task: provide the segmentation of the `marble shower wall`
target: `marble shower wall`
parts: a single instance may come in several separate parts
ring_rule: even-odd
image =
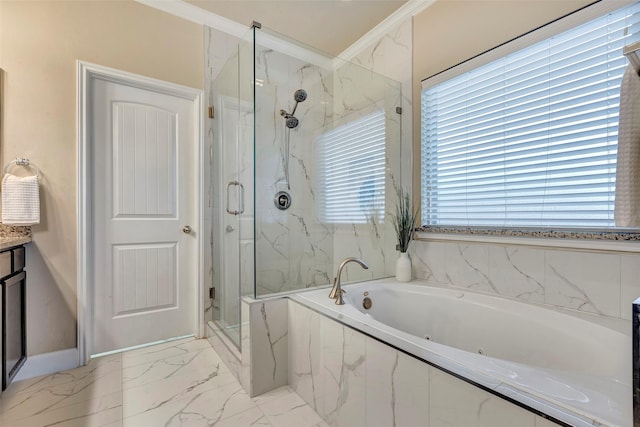
[[[477,243],[414,241],[410,249],[414,277],[452,286],[477,290],[539,304],[545,304],[619,319],[632,320],[632,302],[640,296],[640,254],[616,252],[562,250],[564,249]]]
[[[428,426],[531,427],[548,427],[556,425],[481,389],[471,385],[372,338],[343,325],[293,301],[289,301],[289,385],[331,426],[410,427]]]
[[[365,68],[337,59],[329,59],[306,54],[296,56],[264,48],[257,54],[256,89],[256,129],[257,133],[256,162],[256,262],[257,294],[262,295],[311,287],[330,283],[341,260],[349,256],[360,256],[373,267],[367,271],[352,268],[345,271],[345,280],[352,281],[384,277],[391,274],[389,267],[395,245],[387,216],[384,221],[371,221],[367,224],[329,223],[322,219],[321,192],[320,138],[325,133],[375,111],[384,109],[386,118],[386,206],[393,206],[394,188],[400,168],[401,116],[394,111],[402,102],[400,84]],[[300,126],[288,132],[279,110],[292,111],[294,105],[293,94],[298,89],[307,90],[308,98],[298,105],[295,116],[300,120]],[[288,190],[292,197],[292,206],[284,212],[276,209],[273,202],[274,195],[281,190]],[[290,149],[289,170],[289,190],[285,177],[285,144],[288,136]]]
[[[378,74],[379,69],[398,76],[397,68],[388,66],[389,60],[403,65],[403,74],[410,73],[410,21],[375,43],[356,60],[361,66],[330,58],[326,60],[305,52],[291,55],[269,48],[258,48],[256,59],[256,107],[255,126],[257,142],[255,155],[256,189],[251,188],[254,154],[248,151],[249,144],[241,144],[238,161],[246,192],[248,209],[253,212],[251,195],[255,192],[256,234],[244,233],[243,242],[255,241],[257,294],[263,295],[327,284],[331,282],[340,261],[347,256],[360,256],[375,268],[367,271],[351,268],[345,270],[345,280],[353,281],[394,275],[395,257],[395,238],[387,214],[395,204],[394,188],[400,184],[401,156],[401,140],[410,139],[410,132],[401,132],[401,126],[406,127],[410,114],[398,115],[395,110],[400,105],[408,112],[407,98],[396,82],[391,82]],[[366,224],[331,224],[321,220],[318,196],[319,170],[316,142],[321,135],[351,120],[383,107],[387,113],[386,204],[385,220]],[[224,166],[216,124],[207,119],[208,151],[209,161],[206,168],[211,177],[205,198],[208,202],[206,216],[208,243],[205,254],[207,283],[219,288],[228,282],[220,268],[228,251],[220,245],[223,236],[214,228],[225,219],[224,207],[220,204],[227,179],[219,175],[216,169]],[[301,124],[289,133],[289,180],[292,205],[286,212],[275,209],[273,198],[278,191],[288,190],[285,180],[284,155],[287,132],[280,110],[291,111],[294,105],[293,94],[299,88],[307,90],[308,98],[299,105],[295,115]],[[235,53],[239,39],[208,27],[206,35],[208,81],[217,76],[230,55]],[[240,246],[241,278],[253,278],[254,248],[252,243]],[[206,89],[213,106],[214,94],[210,80]],[[253,229],[241,221],[236,228],[242,230]],[[207,313],[221,309],[207,303]],[[237,311],[237,307],[222,307],[222,311],[230,312]],[[250,134],[253,128],[247,124],[244,134]],[[250,289],[249,284],[242,284],[243,289]],[[247,220],[254,220],[250,215],[245,215]]]
[[[333,267],[333,227],[320,221],[316,208],[316,196],[318,192],[316,177],[317,166],[314,155],[314,141],[325,125],[327,118],[332,116],[331,71],[315,63],[267,48],[259,47],[256,57],[256,185],[255,192],[256,214],[256,295],[264,295],[327,284]],[[289,131],[279,110],[292,111],[295,104],[293,97],[297,89],[304,89],[307,93],[307,99],[298,105],[295,115],[299,120],[299,126]],[[291,207],[283,212],[274,206],[274,196],[280,191],[287,191],[291,196]],[[286,153],[287,137],[289,142],[288,170],[289,178],[287,183],[285,172],[287,159]],[[261,41],[259,31],[257,41]]]
[[[411,191],[413,178],[412,169],[413,133],[412,100],[412,19],[410,18],[391,29],[378,40],[373,41],[354,56],[350,61],[376,73],[400,83],[401,87],[401,99],[395,103],[401,107],[403,114],[392,116],[400,121],[400,130],[399,141],[395,139],[387,151],[388,170],[387,177],[387,216],[395,207],[395,194],[393,190],[389,191],[390,186],[402,186],[406,190]],[[395,250],[395,234],[391,226],[381,228],[382,239],[385,243],[385,272],[387,276],[395,276],[395,264],[398,254]],[[366,247],[366,241],[360,245]]]
[[[384,111],[386,144],[385,149],[385,206],[383,212],[372,215],[368,221],[360,223],[347,223],[335,224],[334,243],[334,267],[337,267],[344,258],[356,256],[366,261],[370,267],[367,271],[351,264],[343,273],[344,282],[360,281],[389,276],[395,274],[395,269],[390,269],[390,265],[395,265],[395,240],[389,215],[395,205],[395,188],[400,185],[398,178],[400,167],[401,115],[395,111],[401,104],[401,88],[399,83],[363,67],[346,62],[336,69],[334,88],[335,96],[333,120],[328,128],[336,128],[378,111]]]

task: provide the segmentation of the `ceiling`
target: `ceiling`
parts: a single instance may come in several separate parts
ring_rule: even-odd
[[[337,56],[366,33],[404,4],[408,0],[284,0],[280,1],[266,0],[185,0],[200,8],[248,26],[254,21],[260,22],[264,27],[273,30],[332,55]]]

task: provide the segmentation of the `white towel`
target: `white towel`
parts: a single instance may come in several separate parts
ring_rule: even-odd
[[[2,223],[14,225],[29,225],[38,224],[40,220],[39,186],[38,184],[38,176],[19,177],[8,173],[4,175],[2,182]]]
[[[628,227],[640,226],[640,77],[632,66],[628,65],[621,84],[619,122],[615,200],[615,226]]]

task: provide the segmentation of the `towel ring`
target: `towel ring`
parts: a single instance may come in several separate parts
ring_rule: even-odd
[[[38,167],[31,163],[30,163],[29,159],[25,158],[16,158],[16,159],[8,163],[4,168],[4,173],[7,173],[10,166],[15,165],[30,167],[34,168],[36,172],[36,177],[40,178],[39,177],[40,173]]]

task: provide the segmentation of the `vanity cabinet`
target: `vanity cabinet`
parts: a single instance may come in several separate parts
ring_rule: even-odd
[[[26,274],[24,270],[25,262],[25,250],[24,245],[0,251],[0,285],[2,289],[0,300],[1,309],[0,328],[2,332],[1,347],[2,358],[1,362],[2,380],[2,390],[6,389],[9,384],[26,360]]]

